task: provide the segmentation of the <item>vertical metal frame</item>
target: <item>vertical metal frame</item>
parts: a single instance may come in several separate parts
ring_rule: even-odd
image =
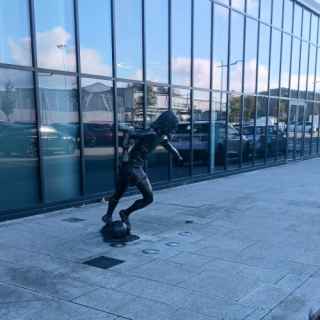
[[[39,187],[40,203],[47,203],[47,196],[45,180],[45,172],[43,152],[44,149],[43,142],[41,135],[41,128],[42,120],[41,105],[39,87],[39,83],[37,67],[38,66],[37,55],[37,41],[35,23],[35,13],[34,0],[29,0],[28,6],[30,18],[30,35],[31,41],[32,59],[32,63],[35,69],[32,73],[33,78],[33,82],[34,98],[36,115],[37,137],[37,143],[39,166]]]
[[[190,138],[190,158],[189,175],[192,176],[193,174],[193,170],[194,154],[193,145],[194,117],[194,112],[193,108],[194,100],[194,40],[195,14],[194,15],[195,7],[195,0],[191,0],[191,49],[190,56],[191,60],[190,69],[190,77],[191,91],[189,92],[190,96],[190,117],[191,115],[190,122],[191,127]]]
[[[319,17],[317,17],[317,33],[316,54],[315,69],[314,88],[313,96],[313,100],[316,101],[316,91],[317,85],[318,67],[318,61],[319,47],[318,49],[319,43],[319,30],[320,24]],[[317,140],[317,144],[316,153],[319,154],[319,144],[320,136],[319,138],[320,128],[320,121],[318,121]],[[317,105],[319,109],[319,105],[317,103]],[[320,113],[319,116],[320,118]]]
[[[80,157],[81,179],[81,193],[83,197],[86,193],[86,180],[85,157],[84,133],[83,117],[82,102],[81,94],[82,92],[82,84],[80,75],[81,73],[80,47],[79,21],[79,15],[78,0],[73,0],[74,8],[75,35],[76,55],[76,59],[77,81],[77,87],[78,109],[79,118],[80,136]]]
[[[141,26],[142,38],[142,72],[144,97],[143,98],[143,127],[146,128],[146,110],[148,102],[147,91],[148,83],[147,85],[146,70],[146,23],[145,18],[146,20],[145,13],[145,0],[140,0],[142,9],[141,11],[142,13],[141,21],[142,20]]]

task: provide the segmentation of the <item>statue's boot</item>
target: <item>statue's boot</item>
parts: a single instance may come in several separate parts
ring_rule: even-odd
[[[131,224],[129,219],[129,215],[125,210],[121,210],[119,213],[119,215],[121,219],[122,222],[126,225],[127,229],[128,236],[131,232]]]

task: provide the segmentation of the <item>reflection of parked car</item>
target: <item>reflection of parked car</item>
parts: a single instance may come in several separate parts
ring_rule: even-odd
[[[27,156],[37,156],[38,134],[38,130],[34,124],[15,124],[0,125],[0,141],[1,147],[0,151],[6,155],[13,155],[22,157]],[[52,126],[41,126],[40,131],[40,135],[43,140],[44,155],[56,153],[60,153],[73,154],[77,147],[77,140],[69,134],[58,130]]]
[[[110,123],[85,123],[84,126],[84,130],[85,146],[88,147],[97,147],[113,145],[113,125]]]

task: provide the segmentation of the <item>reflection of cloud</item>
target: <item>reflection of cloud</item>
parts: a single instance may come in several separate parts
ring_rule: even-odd
[[[11,54],[13,61],[17,63],[17,64],[26,65],[30,65],[31,63],[31,42],[29,37],[24,37],[26,38],[21,38],[16,41],[12,39],[9,39],[8,43],[9,49],[10,47]]]
[[[244,0],[232,0],[232,7],[241,10],[239,9],[244,10]],[[258,6],[258,0],[247,0],[247,8],[249,11],[257,8]]]

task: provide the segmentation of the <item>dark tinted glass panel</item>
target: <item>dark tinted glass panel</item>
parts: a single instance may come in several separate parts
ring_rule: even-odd
[[[299,97],[301,98],[305,98],[306,91],[307,85],[307,72],[308,60],[309,50],[308,45],[306,42],[302,42],[301,55],[300,77],[299,90]]]
[[[195,1],[195,6],[194,17],[195,21],[194,30],[194,86],[201,88],[209,88],[210,84],[210,60],[211,28],[211,2],[204,0]]]
[[[313,136],[313,107],[314,103],[312,102],[307,102],[306,113],[305,118],[305,124],[304,143],[304,155],[307,156],[311,155],[312,150]]]
[[[147,65],[146,72],[148,80],[156,82],[167,83],[168,81],[168,0],[154,0],[145,2],[146,10],[146,57]]]
[[[270,0],[260,0],[261,4],[260,14],[260,18],[261,20],[270,24],[271,22],[271,7],[272,1]]]
[[[21,208],[36,205],[39,201],[38,170],[37,133],[33,86],[33,80],[32,73],[23,71],[0,69],[0,178],[2,186],[0,196],[1,210]]]
[[[193,166],[193,174],[208,173],[209,169],[210,153],[210,128],[209,97],[209,93],[200,91],[194,91],[193,106]]]
[[[301,41],[296,39],[297,38],[293,38],[292,57],[291,79],[291,96],[293,97],[297,97],[298,95],[299,70],[300,52],[300,47]]]
[[[315,86],[315,98],[316,100],[320,100],[320,54],[319,49],[318,47],[317,60],[317,67],[316,71]]]
[[[293,5],[291,0],[284,0],[284,30],[291,33],[292,29],[292,22],[293,24],[292,17]]]
[[[302,38],[307,41],[309,41],[310,35],[310,23],[311,15],[309,11],[305,10],[303,12],[303,29]]]
[[[259,0],[250,0],[252,1],[247,1],[247,13],[255,17],[258,17],[259,5]]]
[[[12,1],[1,1],[0,6],[0,62],[5,63],[21,65],[32,65],[31,52],[29,17],[28,0],[14,0]]]
[[[277,1],[273,1],[273,19],[272,24],[277,27],[280,28],[282,27],[282,14],[283,4],[283,0],[275,0]]]
[[[92,193],[103,192],[112,189],[113,185],[114,159],[114,146],[113,123],[113,103],[112,82],[103,80],[84,78],[82,80],[82,91],[81,91],[84,132],[86,181],[86,193]]]
[[[191,61],[190,57],[191,47],[191,0],[172,0],[172,83],[180,85],[190,85],[190,75]]]
[[[117,50],[117,67],[118,77],[123,78],[141,80],[142,76],[142,24],[142,5],[141,0],[133,0],[129,1],[125,0],[115,0],[116,7],[115,10],[116,14]]]
[[[235,12],[232,12],[231,21],[231,42],[230,65],[230,90],[240,92],[242,91],[242,76],[243,54],[243,32],[244,16]]]
[[[287,35],[288,34],[283,34],[283,42],[282,55],[281,76],[281,95],[287,97],[289,94],[289,85],[290,67],[291,47],[291,36]]]
[[[77,96],[77,82],[75,77],[56,75],[49,73],[40,73],[39,76],[41,119],[41,135],[44,157],[44,167],[46,199],[50,202],[55,201],[69,200],[80,195],[80,161],[79,138],[79,120]]]
[[[311,37],[310,39],[312,43],[317,44],[317,39],[318,23],[318,17],[316,15],[312,14],[311,23]]]
[[[256,164],[260,164],[264,162],[266,149],[267,145],[266,144],[266,136],[267,132],[266,128],[267,118],[268,102],[268,98],[264,97],[257,97],[257,107],[256,105],[257,110],[256,129],[255,134],[256,132],[255,141],[255,160]]]
[[[269,63],[269,57],[270,59],[269,49],[270,27],[261,24],[260,29],[260,37],[259,58],[258,80],[258,93],[262,94],[266,94],[268,89],[268,85]]]
[[[301,37],[302,25],[302,8],[297,4],[295,4],[294,9],[295,10],[294,15],[294,34],[299,37]]]
[[[245,75],[244,92],[254,92],[256,83],[256,66],[257,62],[256,58],[257,54],[257,22],[251,19],[247,19],[246,36],[245,60]]]
[[[40,0],[35,0],[36,29],[37,43],[38,65],[40,67],[52,69],[57,69],[67,71],[76,71],[75,45],[74,9],[72,0],[58,0],[54,1]]]
[[[147,90],[147,101],[146,118],[148,127],[155,121],[160,114],[168,110],[169,100],[168,91],[168,87],[160,87],[148,85]],[[162,146],[158,146],[154,152],[148,156],[148,173],[151,181],[155,182],[160,181],[164,181],[168,180],[168,160],[169,158],[168,153]]]
[[[226,117],[227,103],[226,94],[219,92],[214,92],[212,99],[212,117],[211,140],[211,169],[212,169],[214,163],[214,170],[217,171],[224,170],[225,162],[226,140]]]
[[[100,0],[89,1],[85,0],[79,0],[79,18],[80,40],[81,70],[84,73],[97,74],[99,75],[112,76],[112,60],[111,37],[111,22],[110,1]],[[94,24],[93,21],[93,16],[94,18]]]
[[[314,95],[315,76],[316,57],[316,46],[315,48],[312,44],[310,47],[309,62],[309,66],[308,77],[307,82],[308,80],[307,89],[307,98],[309,99],[313,99]]]
[[[313,137],[312,148],[312,152],[315,154],[319,152],[320,126],[320,120],[319,122],[320,116],[320,106],[318,103],[314,103],[314,109],[313,128]]]
[[[172,142],[178,150],[184,159],[184,163],[179,163],[173,159],[173,177],[176,178],[188,176],[190,171],[191,149],[191,121],[190,92],[189,90],[177,89],[175,88],[173,92],[172,103],[172,109],[179,118],[179,125],[178,129],[176,133],[172,135]]]
[[[247,141],[247,147],[243,154],[243,161],[244,165],[252,165],[252,159],[254,147],[254,139],[255,125],[254,127],[255,119],[255,111],[256,97],[251,95],[250,96],[246,96],[244,99],[243,114],[243,124],[242,133],[244,137]]]
[[[240,163],[240,150],[241,152],[240,145],[240,116],[242,100],[242,96],[237,96],[233,95],[235,96],[230,96],[229,101],[229,111],[228,128],[228,132],[227,139],[228,137],[227,146],[227,161],[228,169],[233,169],[238,167]]]
[[[281,33],[275,29],[273,29],[272,34],[272,45],[271,50],[270,71],[270,94],[276,96],[280,95],[279,94],[279,82],[280,68],[281,38]]]
[[[214,46],[213,53],[214,51],[213,77],[213,88],[219,90],[226,90],[227,85],[228,55],[228,15],[229,11],[223,7],[215,4],[214,11]]]
[[[277,154],[279,148],[280,138],[281,137],[278,137],[279,132],[278,129],[278,99],[270,98],[269,103],[268,128],[267,126],[267,160],[272,162],[272,161],[276,160],[278,155]]]
[[[290,101],[281,99],[279,102],[279,108],[278,129],[278,140],[279,138],[278,147],[278,159],[283,159],[286,157],[287,141],[287,133],[288,113],[288,108],[289,102]]]

